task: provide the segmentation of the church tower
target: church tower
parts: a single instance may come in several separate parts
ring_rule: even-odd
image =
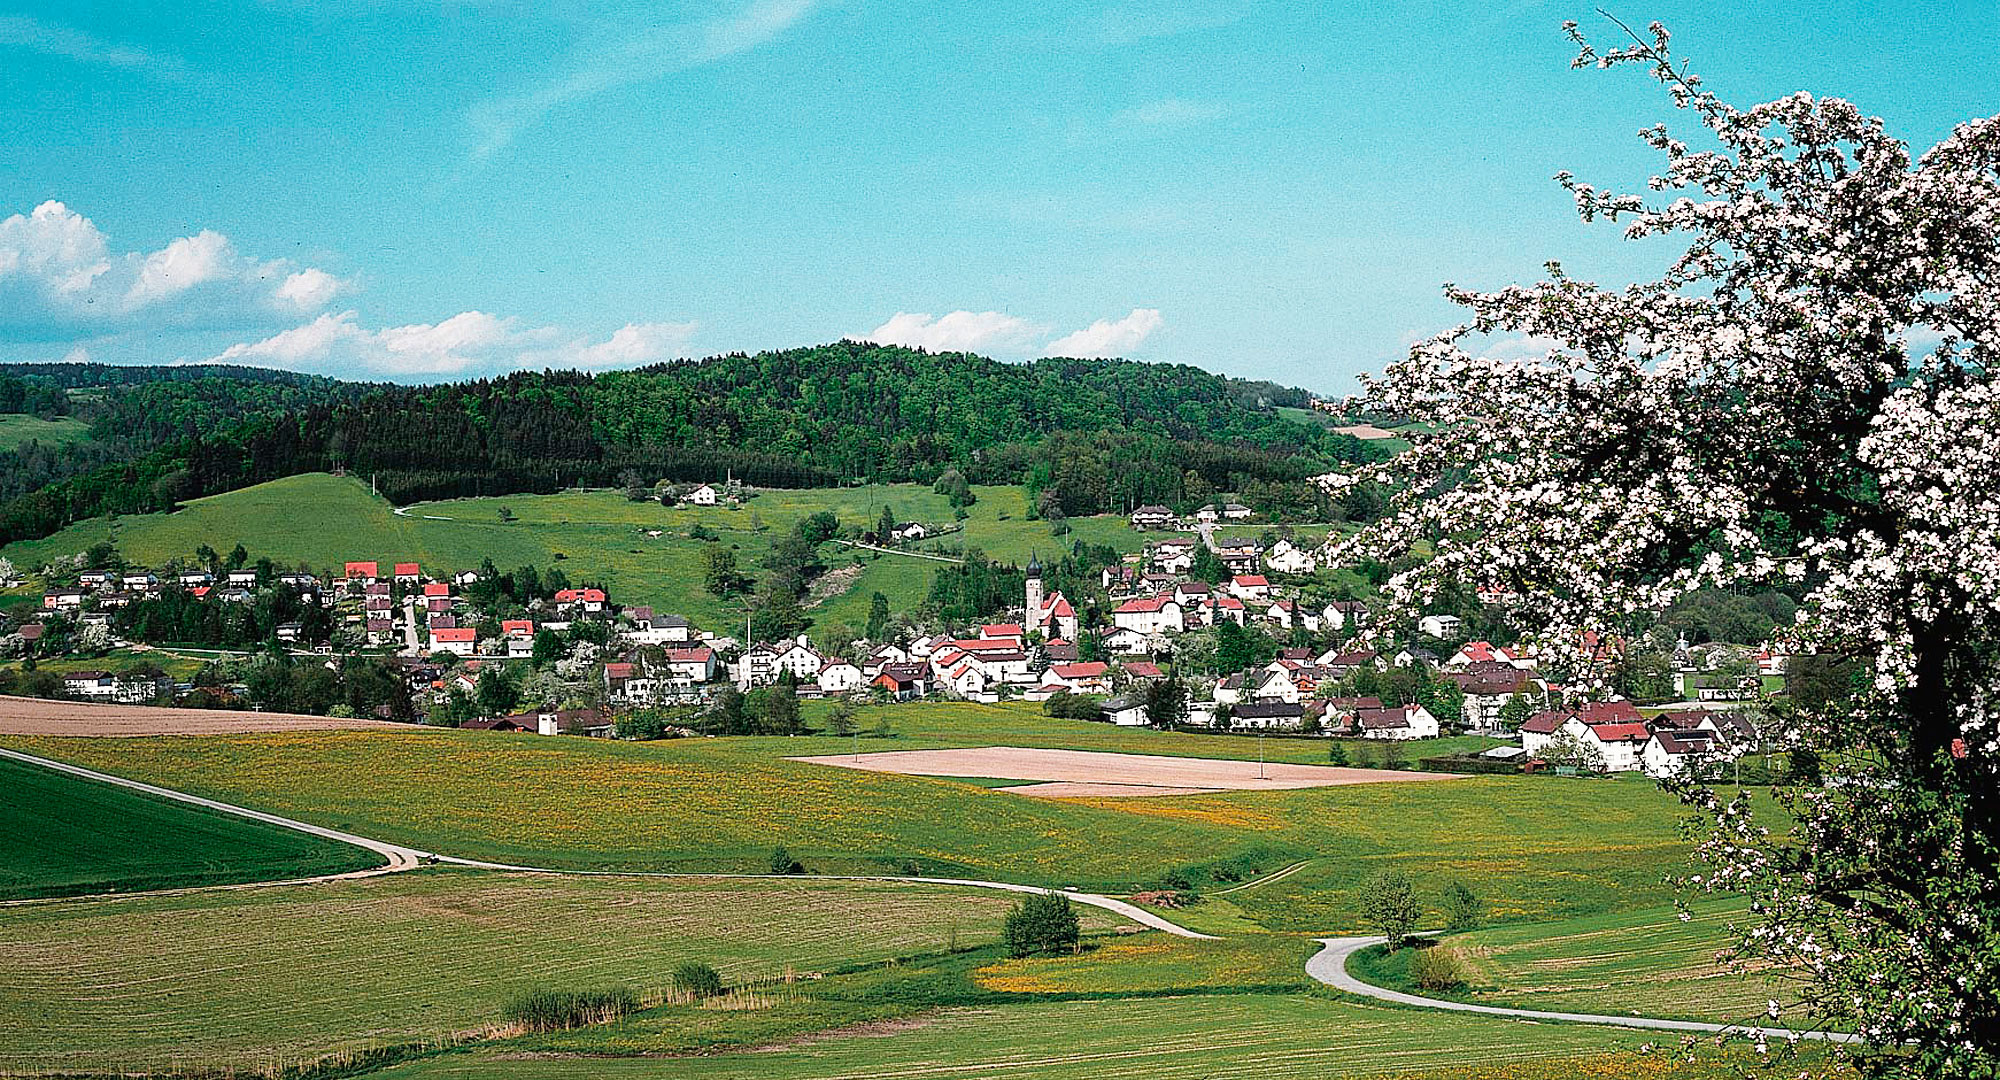
[[[1042,577],[1042,568],[1036,556],[1031,553],[1031,559],[1026,568],[1025,587],[1025,606],[1024,619],[1025,629],[1032,631],[1041,629],[1044,597]]]

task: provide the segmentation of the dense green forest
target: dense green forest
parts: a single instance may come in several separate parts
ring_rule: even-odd
[[[610,485],[628,469],[650,479],[709,482],[730,475],[768,488],[822,486],[855,480],[928,482],[952,468],[974,483],[1027,483],[1047,517],[1123,511],[1149,501],[1186,506],[1225,491],[1249,493],[1276,512],[1321,520],[1329,509],[1308,477],[1380,451],[1350,437],[1283,418],[1275,409],[1307,402],[1305,391],[1218,376],[1193,367],[1110,360],[1051,359],[1015,365],[972,355],[845,342],[748,356],[736,354],[612,373],[542,372],[431,386],[361,385],[272,372],[54,365],[50,377],[126,452],[62,476],[60,464],[19,468],[36,486],[0,492],[0,542],[41,536],[83,516],[163,510],[182,500],[308,471],[343,469],[373,478],[386,496],[400,502],[462,495],[552,491],[571,484]],[[42,380],[41,370],[22,366],[23,382]]]

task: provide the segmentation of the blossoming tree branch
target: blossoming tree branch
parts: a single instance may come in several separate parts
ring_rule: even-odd
[[[1622,223],[1629,238],[1679,237],[1686,246],[1656,280],[1613,290],[1571,278],[1550,262],[1546,281],[1492,292],[1446,289],[1470,314],[1465,324],[1419,345],[1368,387],[1381,406],[1428,429],[1407,455],[1327,483],[1382,482],[1396,492],[1386,521],[1337,545],[1345,557],[1399,558],[1428,543],[1434,555],[1393,578],[1391,596],[1418,605],[1456,581],[1489,586],[1556,656],[1592,632],[1624,632],[1696,588],[1781,583],[1805,596],[1791,647],[1860,661],[1853,693],[1834,705],[1778,706],[1772,734],[1792,764],[1771,800],[1685,788],[1701,822],[1694,886],[1749,899],[1737,954],[1799,975],[1800,1001],[1815,1023],[1861,1033],[1854,1060],[1870,1075],[1951,1077],[2000,1075],[2000,396],[2000,117],[1967,122],[1920,158],[1847,101],[1799,94],[1745,109],[1723,102],[1671,55],[1663,27],[1601,53],[1570,23],[1579,67],[1642,67],[1701,129],[1694,146],[1657,125],[1641,135],[1665,160],[1643,194],[1601,190],[1562,173],[1582,217]],[[1546,355],[1525,362],[1479,356],[1476,343],[1501,332],[1550,342]],[[1588,691],[1593,670],[1579,662],[1575,685]]]

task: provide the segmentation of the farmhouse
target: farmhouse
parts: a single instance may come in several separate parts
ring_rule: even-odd
[[[429,653],[451,652],[461,656],[472,656],[475,650],[477,632],[475,628],[433,628],[429,631]]]
[[[1297,700],[1287,701],[1254,701],[1234,705],[1228,713],[1232,726],[1241,728],[1271,730],[1297,730],[1303,727],[1306,706]]]
[[[1131,513],[1130,520],[1132,527],[1136,529],[1169,529],[1177,527],[1178,521],[1172,510],[1164,506],[1156,505],[1146,505],[1138,508]]]
[[[1438,737],[1440,730],[1439,721],[1421,704],[1411,704],[1392,708],[1365,708],[1357,710],[1355,720],[1358,733],[1363,737],[1373,739],[1405,740]]]
[[[1114,626],[1143,635],[1159,634],[1171,631],[1176,633],[1184,631],[1183,608],[1169,595],[1130,600],[1113,610],[1112,619]]]
[[[1100,716],[1102,720],[1118,726],[1145,726],[1149,723],[1144,703],[1137,698],[1129,697],[1114,697],[1103,702],[1100,707]]]
[[[711,484],[704,483],[683,495],[681,501],[690,505],[703,506],[716,506],[721,500],[721,492]]]

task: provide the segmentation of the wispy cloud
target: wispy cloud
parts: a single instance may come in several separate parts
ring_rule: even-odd
[[[696,326],[692,323],[630,323],[602,340],[567,335],[561,328],[525,326],[521,320],[471,309],[435,323],[369,329],[352,310],[329,314],[255,342],[234,344],[209,361],[243,363],[344,375],[357,374],[395,378],[454,376],[541,367],[600,369],[635,366],[680,356]]]
[[[178,59],[129,45],[106,41],[74,28],[19,15],[0,15],[0,46],[17,47],[86,64],[126,69],[162,79],[178,80],[187,76],[186,68]]]
[[[1125,354],[1138,346],[1164,323],[1161,313],[1156,309],[1136,308],[1123,319],[1100,319],[1085,328],[1050,343],[1044,351],[1048,356],[1077,357],[1110,357]]]
[[[468,118],[479,139],[473,151],[473,161],[487,160],[555,109],[626,86],[646,82],[680,71],[717,61],[767,43],[809,15],[821,0],[753,0],[731,14],[690,23],[639,28],[577,52],[564,74],[530,92],[487,101],[473,108]]]
[[[924,313],[899,312],[864,337],[874,342],[924,348],[934,351],[1018,351],[1026,348],[1048,330],[1018,317],[995,311],[977,312],[958,310],[936,318]]]
[[[1036,342],[1045,340],[1053,328],[1002,312],[958,310],[935,318],[927,314],[900,312],[861,338],[873,342],[925,348],[934,351],[967,351],[1026,356],[1110,357],[1136,348],[1164,323],[1159,310],[1137,308],[1121,319],[1101,319],[1084,328],[1037,347]]]

